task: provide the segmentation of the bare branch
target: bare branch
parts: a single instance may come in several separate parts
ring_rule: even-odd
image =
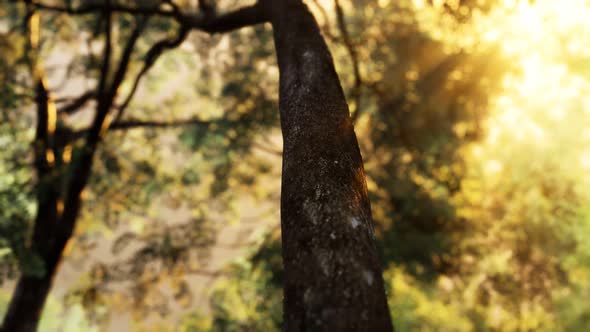
[[[264,144],[256,142],[252,142],[252,146],[264,152],[274,155],[278,156],[282,156],[283,155],[283,151],[270,146],[268,146]]]
[[[195,125],[207,128],[214,123],[219,123],[219,121],[205,121],[198,119],[187,119],[185,120],[163,121],[155,121],[131,120],[116,122],[109,128],[112,130],[124,130],[136,128],[169,128]]]
[[[176,48],[185,40],[189,31],[186,27],[181,27],[177,35],[173,38],[166,38],[154,44],[146,54],[143,67],[135,79],[132,88],[130,92],[120,107],[119,107],[115,122],[119,121],[122,117],[126,109],[131,101],[137,90],[140,82],[143,77],[165,50]]]
[[[241,8],[229,13],[213,17],[198,15],[191,16],[187,15],[179,18],[181,24],[190,28],[200,30],[211,34],[227,32],[238,29],[243,27],[250,26],[267,22],[268,20],[261,5],[256,4]]]
[[[147,18],[144,17],[140,19],[128,40],[124,50],[117,70],[114,77],[109,93],[110,97],[114,98],[115,94],[125,77],[131,58],[135,45],[147,23]]]
[[[78,15],[93,14],[103,12],[105,7],[103,3],[87,3],[79,7],[67,7],[47,4],[37,1],[20,0],[15,2],[29,3],[33,6],[39,9],[64,13],[72,15]],[[174,17],[176,14],[174,11],[164,10],[157,7],[133,7],[117,4],[111,4],[109,7],[109,11],[114,12],[118,12],[139,15],[154,15],[170,17]]]
[[[198,6],[201,12],[206,16],[207,16],[211,17],[215,15],[216,7],[214,1],[215,0],[199,0],[198,2]]]
[[[173,12],[175,16],[181,16],[182,14],[182,12],[180,8],[177,4],[175,4],[173,0],[163,0],[163,3],[168,5],[172,8],[172,12]]]
[[[69,103],[59,108],[59,114],[73,114],[86,104],[87,102],[96,97],[95,91],[88,91],[83,94],[78,97],[79,98],[64,100],[56,100],[56,102],[61,103],[69,101]]]
[[[346,48],[350,58],[353,66],[354,80],[354,85],[351,92],[355,107],[352,113],[351,117],[354,122],[357,118],[359,114],[360,105],[361,97],[361,88],[363,81],[360,73],[358,55],[354,46],[351,40],[346,24],[344,17],[344,13],[339,1],[340,0],[334,0],[335,12],[336,10],[338,24],[343,40],[344,44]]]
[[[107,0],[107,4],[104,8],[106,22],[105,25],[105,45],[103,55],[103,62],[101,68],[100,75],[100,79],[98,89],[98,98],[102,98],[106,92],[107,86],[107,82],[109,74],[112,45],[112,17],[111,13],[108,9],[110,5],[110,1]]]
[[[220,15],[219,16],[198,14],[190,14],[182,13],[179,8],[171,1],[163,1],[173,8],[170,10],[163,9],[159,6],[151,7],[133,7],[116,4],[111,4],[108,9],[111,13],[118,12],[139,15],[154,15],[173,18],[186,28],[201,30],[212,34],[217,33],[227,32],[244,27],[259,24],[268,21],[261,6],[257,4],[241,8],[229,13]],[[104,12],[105,8],[104,4],[86,4],[79,7],[66,7],[46,4],[38,1],[30,1],[22,0],[18,2],[28,2],[36,8],[41,9],[65,13],[72,15],[80,15]]]

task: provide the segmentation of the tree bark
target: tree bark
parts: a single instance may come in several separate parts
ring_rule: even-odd
[[[380,265],[375,244],[370,206],[361,155],[346,101],[330,53],[313,16],[301,0],[262,1],[273,28],[280,74],[279,108],[284,142],[282,176],[281,215],[283,258],[285,271],[284,290],[284,330],[288,332],[313,331],[393,331],[386,299]]]
[[[4,318],[4,322],[0,329],[3,332],[32,332],[36,331],[47,296],[51,288],[51,280],[54,273],[46,273],[43,277],[23,276],[19,279],[11,300],[8,310]]]

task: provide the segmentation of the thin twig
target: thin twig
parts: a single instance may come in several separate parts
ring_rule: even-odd
[[[96,91],[87,91],[78,97],[73,99],[69,98],[56,99],[56,103],[67,103],[67,104],[59,108],[59,114],[72,114],[79,110],[82,107],[89,101],[96,97]]]
[[[178,47],[187,37],[189,30],[182,25],[177,35],[173,38],[166,38],[154,44],[146,54],[143,67],[135,79],[131,90],[126,98],[119,108],[115,121],[116,122],[121,120],[125,111],[135,94],[143,77],[154,64],[158,58],[162,55],[164,51]]]
[[[359,115],[361,98],[361,89],[363,81],[360,73],[358,55],[352,41],[348,30],[346,24],[343,10],[340,4],[339,0],[334,0],[335,9],[337,16],[338,25],[346,48],[352,63],[354,76],[354,85],[351,92],[355,107],[352,111],[351,117],[353,122],[355,122]]]
[[[201,126],[207,128],[217,121],[206,121],[199,119],[188,119],[184,120],[163,121],[145,120],[130,120],[115,122],[111,125],[110,130],[124,130],[136,128],[170,128],[184,126],[196,125]]]

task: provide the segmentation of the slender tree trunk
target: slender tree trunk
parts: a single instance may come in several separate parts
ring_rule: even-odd
[[[279,105],[284,142],[281,207],[283,258],[285,271],[284,300],[284,330],[288,332],[313,331],[393,331],[386,299],[380,265],[375,244],[370,206],[361,156],[346,102],[331,56],[314,18],[301,0],[265,1],[265,8],[272,24],[280,72],[280,96]]]
[[[10,302],[8,310],[4,318],[3,324],[0,328],[0,332],[32,332],[36,331],[43,308],[52,285],[53,279],[57,271],[64,250],[74,231],[76,222],[82,205],[81,193],[88,183],[92,166],[93,158],[99,139],[98,132],[92,131],[89,135],[89,142],[78,158],[70,171],[73,175],[68,184],[68,191],[64,201],[63,213],[55,215],[58,198],[50,196],[56,195],[56,183],[49,183],[47,188],[38,196],[38,204],[39,208],[33,230],[32,252],[40,258],[43,263],[44,270],[42,276],[24,275],[20,277]],[[48,205],[47,200],[55,204]],[[48,192],[52,194],[46,198]]]
[[[103,10],[106,17],[105,32],[106,39],[100,78],[97,94],[97,104],[95,117],[85,139],[85,145],[78,149],[72,163],[64,162],[61,155],[56,155],[56,151],[65,147],[55,143],[55,113],[50,117],[49,112],[56,112],[54,104],[49,108],[50,97],[38,64],[34,64],[33,76],[38,80],[36,98],[38,121],[35,142],[35,166],[38,178],[37,195],[38,210],[33,229],[31,251],[41,259],[44,269],[42,275],[22,275],[18,282],[2,324],[0,332],[36,332],[42,311],[65,247],[73,234],[82,204],[81,193],[87,185],[90,177],[94,155],[102,138],[104,121],[113,103],[117,90],[124,78],[132,51],[141,30],[135,30],[129,40],[111,84],[107,82],[111,56],[111,22],[110,0],[106,0]],[[47,160],[48,151],[54,156],[54,161]],[[60,168],[55,161],[59,159],[62,163]],[[51,117],[54,123],[48,123]]]
[[[18,281],[7,310],[0,331],[5,332],[22,332],[36,331],[42,310],[51,287],[52,280],[59,260],[59,252],[56,256],[54,248],[56,244],[54,236],[59,219],[58,205],[60,180],[58,173],[47,159],[47,151],[53,152],[53,133],[47,129],[53,125],[49,123],[49,96],[43,80],[39,78],[36,87],[36,95],[37,121],[36,136],[33,144],[35,160],[34,164],[38,179],[37,190],[37,212],[34,224],[30,250],[34,257],[41,262],[43,271],[24,271]],[[24,273],[33,273],[28,276]]]
[[[4,317],[3,324],[0,328],[0,332],[33,332],[37,329],[46,300],[52,286],[52,282],[58,268],[63,251],[73,232],[79,209],[80,199],[72,197],[67,201],[74,209],[69,208],[63,216],[57,212],[58,193],[57,188],[60,182],[52,183],[55,179],[43,185],[38,196],[38,210],[33,231],[31,252],[43,263],[43,271],[37,271],[31,275],[24,274],[20,276],[13,294],[7,311]],[[75,179],[87,174],[79,171]]]
[[[0,331],[5,332],[32,332],[36,331],[47,296],[51,288],[52,273],[48,273],[42,277],[24,276],[20,278],[12,297],[9,308],[4,318],[4,325],[0,327]]]

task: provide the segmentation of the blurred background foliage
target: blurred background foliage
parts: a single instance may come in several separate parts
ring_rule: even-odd
[[[309,1],[330,46],[353,114],[364,160],[391,312],[397,331],[583,331],[590,323],[590,246],[586,239],[590,231],[590,58],[590,42],[581,37],[590,34],[590,2],[583,0],[398,0],[319,0]],[[281,268],[278,202],[280,187],[280,137],[277,107],[277,70],[270,28],[262,26],[212,38],[196,32],[178,49],[165,54],[148,73],[124,118],[172,124],[112,131],[100,149],[83,214],[68,249],[41,327],[45,331],[121,330],[121,326],[140,331],[279,331],[281,322]],[[0,137],[0,314],[18,273],[38,269],[26,249],[30,219],[34,212],[30,144],[35,120],[31,112],[32,90],[25,71],[17,5],[1,6],[0,72],[2,88]],[[97,75],[95,30],[99,23],[94,16],[74,17],[52,13],[43,16],[42,51],[50,85],[58,101],[80,94]],[[169,21],[155,18],[138,43],[144,49],[175,28]],[[83,128],[90,118],[88,109],[59,118],[68,128]],[[129,33],[130,16],[120,15],[116,28],[121,39]],[[221,8],[240,5],[240,1],[218,1]],[[136,58],[130,68],[139,72],[142,59]],[[121,88],[128,92],[134,81],[129,78]],[[181,5],[188,8],[195,5],[186,0]]]

